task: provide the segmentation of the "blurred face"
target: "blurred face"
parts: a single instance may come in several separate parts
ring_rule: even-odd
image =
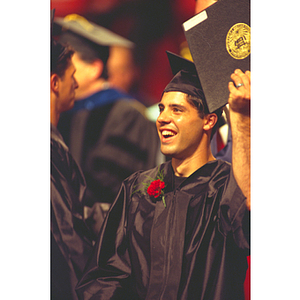
[[[138,72],[137,68],[134,63],[132,51],[130,49],[123,47],[114,46],[110,48],[110,53],[109,58],[107,64],[109,78],[109,82],[115,87],[126,92],[130,92],[131,88],[137,80],[138,76]]]
[[[215,3],[216,2],[218,1],[216,0],[198,0],[196,1],[195,10],[195,14],[196,14],[204,10],[209,6]]]
[[[76,92],[76,100],[81,100],[79,99],[85,98],[87,92],[89,91],[91,83],[94,79],[91,79],[91,76],[93,76],[92,66],[90,63],[86,62],[80,58],[79,54],[75,52],[73,56],[73,62],[76,69],[76,75],[75,73],[76,82],[77,80],[79,86],[77,91]]]
[[[63,77],[59,77],[59,99],[58,103],[59,107],[59,112],[62,112],[70,109],[74,106],[75,96],[75,91],[78,87],[77,81],[76,80],[74,76],[76,70],[71,60],[69,65],[65,72],[64,76]]]
[[[158,132],[161,142],[161,152],[166,155],[178,159],[183,159],[194,156],[200,149],[200,144],[203,133],[203,119],[201,119],[196,108],[189,103],[186,99],[186,94],[179,92],[166,92],[163,96],[159,105],[160,114],[156,122]]]

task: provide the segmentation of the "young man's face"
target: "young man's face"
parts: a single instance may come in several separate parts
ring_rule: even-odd
[[[161,142],[161,152],[165,155],[178,159],[185,159],[194,155],[199,151],[200,143],[203,133],[203,119],[201,119],[196,108],[189,103],[186,99],[186,94],[179,92],[169,92],[164,94],[159,104],[160,114],[156,122],[158,132]]]
[[[76,70],[73,64],[72,60],[71,60],[69,65],[65,72],[64,76],[60,77],[59,80],[60,81],[59,88],[59,111],[61,112],[66,111],[70,109],[74,106],[75,96],[75,91],[78,87],[77,81],[76,80],[74,76]]]

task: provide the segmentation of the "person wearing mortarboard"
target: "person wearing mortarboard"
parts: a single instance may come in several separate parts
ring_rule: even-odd
[[[74,108],[61,116],[58,126],[71,152],[81,167],[85,176],[87,184],[87,189],[85,200],[87,222],[94,229],[96,238],[101,226],[105,213],[116,196],[123,180],[137,170],[152,168],[157,165],[157,155],[159,151],[159,140],[154,123],[149,121],[145,116],[145,107],[128,95],[110,86],[108,82],[107,63],[111,46],[118,46],[131,48],[135,45],[128,40],[115,34],[108,30],[93,23],[78,15],[72,14],[62,19],[57,17],[54,21],[57,26],[62,29],[59,39],[61,42],[68,43],[75,49],[74,62],[77,71],[75,75],[79,85],[76,94]]]
[[[84,177],[80,168],[74,160],[60,133],[57,128],[57,124],[61,113],[72,108],[74,104],[75,94],[78,85],[74,76],[76,71],[72,62],[72,57],[74,53],[73,49],[65,46],[51,39],[51,64],[50,87],[50,104],[51,142],[51,182],[50,189],[51,211],[51,299],[60,300],[78,300],[75,290],[75,286],[82,275],[84,267],[92,251],[92,234],[87,227],[83,219],[83,211],[82,200],[86,185]]]
[[[213,110],[209,110],[194,64],[176,55],[169,53],[170,64],[175,75],[164,91],[159,106],[160,113],[156,123],[161,142],[161,151],[166,155],[171,156],[171,160],[147,171],[134,173],[123,182],[118,196],[115,200],[101,230],[94,254],[86,267],[85,273],[75,289],[80,299],[118,299],[122,300],[145,299],[215,300],[244,299],[243,285],[247,268],[247,256],[249,252],[249,216],[250,205],[249,176],[250,118],[250,72],[237,70],[230,76],[233,81],[229,83],[229,103],[231,118],[234,158],[233,164],[214,158],[210,148],[210,140],[226,101],[220,104],[209,103]],[[246,161],[242,166],[240,161]]]

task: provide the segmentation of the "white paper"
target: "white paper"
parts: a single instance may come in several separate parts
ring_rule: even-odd
[[[198,24],[202,22],[208,18],[206,11],[205,10],[200,13],[196,15],[184,23],[183,22],[183,27],[186,32]]]

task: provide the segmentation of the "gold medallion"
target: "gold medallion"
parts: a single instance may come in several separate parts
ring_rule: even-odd
[[[243,23],[238,23],[234,25],[233,25],[228,32],[226,38],[226,48],[228,52],[234,59],[238,59],[240,60],[245,58],[250,55],[250,28],[247,24]]]

